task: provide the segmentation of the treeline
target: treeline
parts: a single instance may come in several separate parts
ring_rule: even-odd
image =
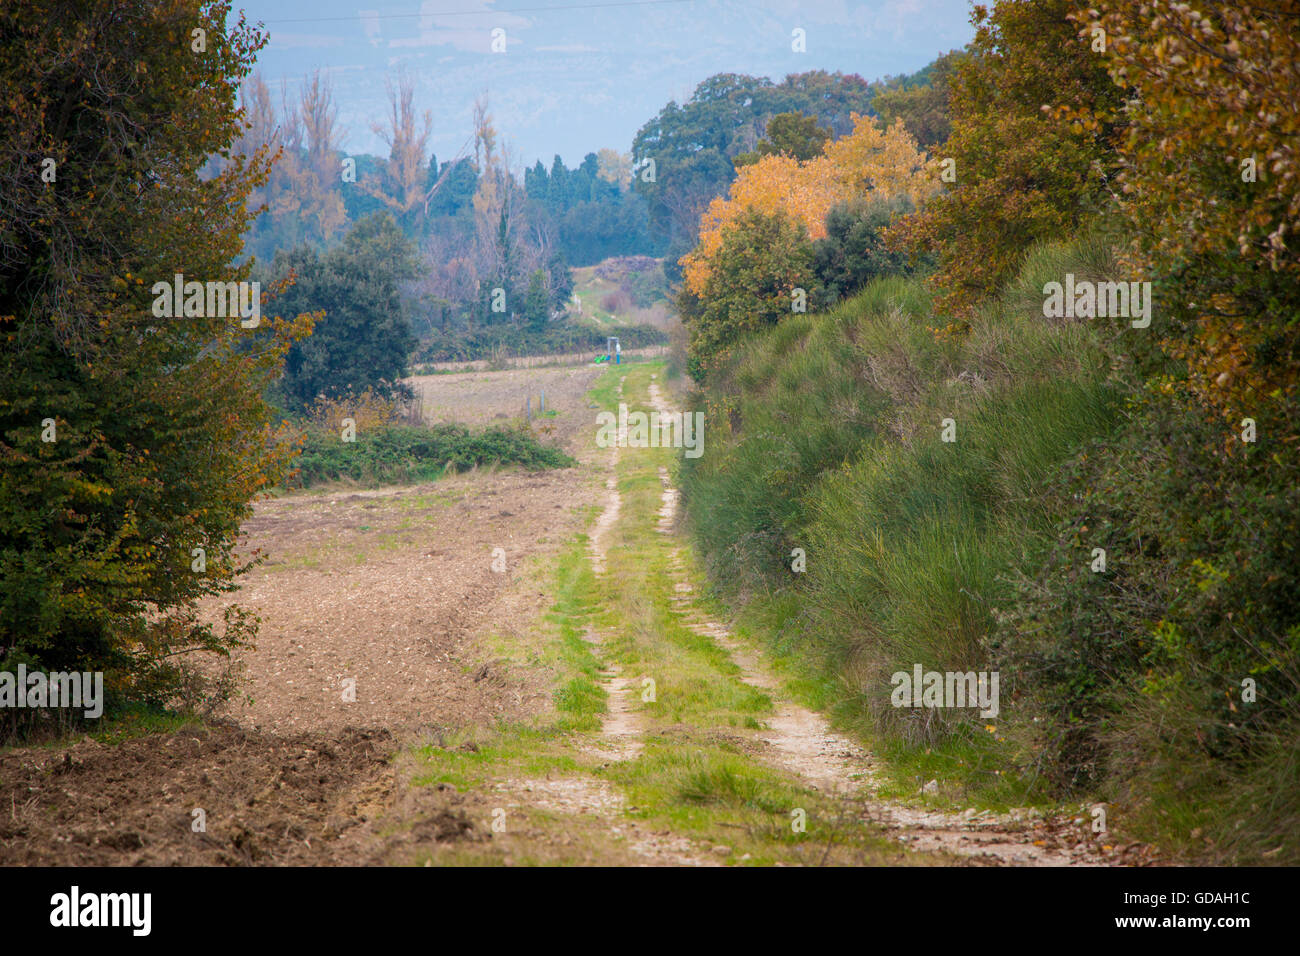
[[[607,258],[632,255],[663,255],[662,242],[650,232],[647,205],[631,187],[631,163],[629,155],[603,148],[598,153],[588,153],[576,168],[568,169],[557,154],[549,171],[540,161],[525,170],[524,189],[530,202],[539,206],[555,229],[565,261],[574,266],[593,265]]]
[[[511,171],[512,157],[501,144],[485,100],[476,103],[472,130],[460,155],[442,162],[426,148],[433,124],[430,113],[417,110],[415,81],[403,75],[389,86],[389,114],[372,128],[390,145],[389,156],[349,155],[340,150],[337,110],[329,83],[318,74],[303,80],[294,103],[283,92],[278,109],[265,82],[256,74],[243,84],[239,96],[247,118],[246,129],[230,150],[231,156],[267,154],[274,162],[266,181],[249,198],[257,215],[247,235],[247,251],[266,264],[282,253],[301,260],[309,248],[323,253],[342,241],[360,223],[387,214],[410,243],[416,262],[402,285],[403,318],[414,328],[523,323],[539,329],[561,312],[572,288],[559,225],[547,207],[530,199]],[[602,192],[592,195],[596,203],[618,200]],[[212,165],[220,169],[231,160],[217,158]]]
[[[541,233],[541,253],[521,253],[529,266],[542,265],[552,253],[571,266],[584,266],[619,255],[663,256],[669,243],[693,245],[700,213],[715,198],[725,194],[740,161],[761,142],[773,118],[785,113],[813,116],[831,139],[850,132],[854,114],[903,116],[925,146],[942,130],[942,117],[935,118],[932,90],[941,89],[947,58],[913,75],[868,82],[856,75],[818,71],[789,75],[782,82],[740,74],[719,74],[702,81],[684,105],[671,102],[639,131],[628,154],[607,147],[588,154],[572,169],[556,155],[548,169],[540,159],[523,169],[522,182],[513,174],[517,159],[503,144],[484,100],[477,103],[465,144],[455,157],[442,161],[426,151],[433,117],[418,110],[416,83],[403,75],[390,84],[388,114],[371,128],[389,144],[389,156],[344,152],[331,83],[318,72],[300,81],[295,97],[283,86],[278,98],[257,73],[241,85],[240,99],[247,125],[231,152],[251,156],[261,149],[276,160],[269,178],[249,198],[259,213],[246,237],[246,252],[268,262],[276,252],[308,244],[323,248],[337,242],[353,223],[387,210],[418,248],[446,251],[448,240],[480,239],[472,227],[476,212],[491,198],[488,232],[498,228],[501,206],[507,207],[509,235],[522,243],[526,233]],[[452,257],[434,255],[435,264],[447,264]],[[495,258],[507,258],[510,250],[498,247]]]
[[[854,114],[875,115],[873,104],[877,96],[891,90],[903,90],[914,83],[908,76],[869,83],[858,75],[812,71],[788,76],[781,82],[740,74],[718,74],[700,83],[686,103],[670,102],[638,131],[631,148],[635,169],[634,188],[648,203],[651,228],[668,246],[670,278],[677,280],[676,261],[696,243],[701,215],[716,198],[724,196],[736,174],[735,160],[755,150],[767,131],[770,120],[781,114],[797,113],[814,119],[834,139],[852,131]]]
[[[881,95],[880,110],[903,126],[866,121],[806,159],[772,141],[701,220],[700,242],[681,260],[690,360],[715,439],[684,475],[692,525],[720,585],[783,650],[819,665],[826,702],[879,737],[905,777],[949,780],[1003,803],[1042,795],[1106,802],[1109,834],[1156,839],[1174,855],[1225,862],[1300,860],[1300,625],[1300,325],[1300,258],[1286,238],[1300,215],[1293,144],[1300,115],[1298,4],[1278,0],[1246,9],[1109,0],[1084,11],[1067,0],[1004,0],[975,12],[972,47],[935,65],[927,82]],[[897,705],[897,674],[924,671],[1001,673],[1001,713]]]
[[[597,328],[570,311],[571,268],[622,256],[658,256],[696,240],[699,212],[725,194],[737,168],[795,140],[801,157],[850,131],[857,113],[870,113],[876,99],[928,129],[934,119],[908,98],[932,87],[908,76],[870,84],[855,75],[815,72],[788,76],[783,82],[728,73],[705,80],[683,106],[671,102],[637,137],[632,155],[604,148],[570,169],[557,155],[548,169],[539,161],[516,177],[516,159],[504,146],[484,101],[476,103],[471,132],[459,154],[444,161],[426,152],[432,117],[418,110],[416,84],[403,76],[390,85],[388,114],[372,128],[390,145],[388,156],[350,155],[341,150],[336,107],[330,84],[317,73],[300,83],[295,99],[283,88],[278,99],[256,73],[239,90],[247,126],[230,150],[231,157],[262,157],[272,164],[248,200],[256,216],[246,235],[246,250],[259,260],[258,277],[266,284],[296,282],[286,294],[287,308],[317,314],[312,338],[293,347],[274,397],[280,406],[299,411],[318,396],[372,388],[393,396],[415,350],[424,361],[484,357],[504,351],[537,354],[589,347],[616,333],[630,345],[662,343],[664,335],[642,327]],[[863,267],[830,247],[820,252],[828,296]],[[881,212],[855,208],[835,221],[837,237]],[[209,173],[226,168],[234,159],[216,158]],[[666,271],[678,275],[674,255]]]

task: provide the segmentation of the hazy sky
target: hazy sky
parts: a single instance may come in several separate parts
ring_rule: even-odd
[[[286,80],[291,89],[304,74],[318,66],[331,75],[347,151],[385,153],[388,149],[369,127],[386,113],[385,79],[404,69],[416,79],[416,108],[433,112],[431,147],[443,161],[458,153],[472,130],[472,101],[486,91],[497,131],[526,165],[540,157],[547,166],[556,152],[572,167],[587,153],[606,146],[627,152],[637,130],[671,98],[683,102],[700,81],[720,71],[764,75],[778,81],[789,73],[820,69],[858,73],[868,80],[917,70],[939,54],[964,45],[972,37],[967,0],[503,0],[432,0],[393,4],[339,0],[252,0],[235,8],[264,23],[271,39],[260,55],[258,66],[274,91]],[[491,53],[493,29],[505,30],[507,52]],[[792,52],[792,30],[806,31],[806,53]]]

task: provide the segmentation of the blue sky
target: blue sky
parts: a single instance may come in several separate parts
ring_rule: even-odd
[[[387,149],[369,125],[386,114],[385,79],[403,70],[416,79],[416,107],[433,113],[432,149],[444,160],[458,152],[471,132],[473,99],[486,92],[496,128],[523,164],[541,158],[547,166],[556,152],[572,167],[587,153],[608,146],[626,153],[637,130],[670,99],[685,100],[700,81],[721,71],[781,78],[789,73],[820,69],[856,72],[868,80],[915,71],[941,53],[964,45],[972,37],[967,0],[490,0],[430,0],[394,4],[332,0],[251,0],[235,8],[264,23],[271,39],[259,58],[259,68],[275,92],[318,67],[331,75],[346,151],[384,153]],[[490,52],[493,29],[505,29],[506,53]],[[791,51],[793,29],[806,32],[806,53]]]

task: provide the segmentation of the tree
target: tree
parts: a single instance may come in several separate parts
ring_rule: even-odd
[[[103,670],[111,697],[167,703],[184,688],[221,689],[198,680],[187,661],[196,649],[224,653],[252,636],[254,621],[234,607],[218,625],[199,620],[199,600],[231,589],[252,556],[236,552],[239,528],[257,494],[282,479],[291,454],[262,395],[292,337],[307,330],[309,319],[284,322],[264,314],[256,330],[218,308],[174,319],[157,315],[155,283],[246,280],[248,270],[234,266],[250,216],[244,202],[266,175],[268,150],[241,157],[229,148],[241,128],[236,94],[265,38],[240,16],[227,27],[230,3],[102,0],[60,5],[14,0],[0,14],[0,85],[7,104],[0,117],[0,488],[0,670],[21,662],[47,669]],[[221,171],[200,175],[213,153],[231,160]]]
[[[820,154],[825,144],[830,138],[830,131],[818,125],[817,118],[794,112],[778,114],[768,121],[764,136],[753,152],[737,154],[734,158],[734,163],[737,167],[754,163],[764,156],[779,155],[803,161],[809,160]]]
[[[649,233],[647,209],[644,200],[636,193],[604,176],[599,165],[601,161],[596,154],[588,154],[574,170],[568,170],[560,157],[556,155],[549,174],[540,162],[525,171],[525,187],[529,203],[526,217],[535,232],[558,245],[567,261],[580,266],[593,264],[610,257],[639,254],[652,255],[661,251]]]
[[[598,160],[598,175],[606,181],[617,186],[621,190],[627,190],[630,186],[632,171],[632,159],[630,155],[610,148],[602,148],[597,152]]]
[[[520,272],[519,240],[523,232],[522,214],[523,204],[510,171],[510,157],[497,146],[497,133],[493,125],[486,99],[480,98],[475,105],[475,139],[476,163],[479,173],[478,188],[472,200],[476,229],[475,256],[480,289],[480,317],[488,322],[502,320],[515,312],[515,294]],[[504,314],[490,309],[493,288],[505,290],[507,310]]]
[[[1185,365],[1187,389],[1235,425],[1244,415],[1271,420],[1275,435],[1300,433],[1289,405],[1300,398],[1300,327],[1294,318],[1300,302],[1300,251],[1293,237],[1300,223],[1300,169],[1291,146],[1300,136],[1300,36],[1295,29],[1300,6],[1292,0],[1276,0],[1247,9],[1190,7],[1116,0],[1102,5],[1099,19],[1080,17],[1077,26],[1085,36],[1100,28],[1110,37],[1105,60],[1117,89],[1134,89],[1125,115],[1132,126],[1122,144],[1118,195],[1133,241],[1128,264],[1160,285],[1164,349]]]
[[[248,121],[232,151],[250,157],[265,148],[276,157],[265,184],[254,190],[249,203],[258,214],[247,236],[250,252],[259,257],[271,257],[276,249],[306,243],[323,245],[335,239],[347,218],[343,196],[339,190],[337,112],[329,83],[316,72],[302,80],[297,105],[290,104],[286,87],[282,87],[280,109],[277,113],[270,91],[260,74],[253,74],[241,87],[240,99]],[[208,166],[214,172],[228,162],[217,156]]]
[[[428,184],[431,188],[440,179],[442,184],[428,201],[428,216],[431,220],[465,215],[471,211],[473,199],[478,183],[478,174],[471,159],[466,158],[445,162],[440,169],[435,156],[430,161]]]
[[[824,154],[804,162],[782,155],[770,155],[740,169],[726,199],[715,199],[701,219],[698,246],[681,260],[684,284],[696,295],[701,294],[719,262],[725,234],[746,211],[755,210],[770,214],[780,211],[799,221],[814,241],[826,236],[826,216],[832,207],[853,198],[870,196],[880,199],[904,197],[916,205],[933,192],[936,186],[927,173],[925,157],[899,121],[888,129],[881,129],[871,117],[856,117],[853,133],[825,146]]]
[[[339,247],[322,255],[309,245],[276,257],[275,273],[282,278],[292,273],[297,279],[285,295],[285,306],[307,312],[323,312],[311,336],[293,345],[287,357],[281,390],[291,404],[301,409],[322,395],[355,394],[368,388],[388,398],[398,392],[397,384],[407,371],[409,356],[416,343],[399,296],[398,283],[415,276],[414,247],[387,213],[374,215],[353,227]]]
[[[812,249],[804,223],[780,210],[772,214],[745,208],[732,228],[723,233],[715,267],[707,276],[698,291],[685,284],[678,296],[677,307],[690,336],[688,351],[688,371],[698,381],[703,381],[710,371],[725,362],[735,344],[746,335],[775,324],[792,313],[797,288],[811,294],[816,287],[812,267]]]
[[[638,131],[633,143],[633,187],[648,203],[651,228],[659,240],[682,252],[694,245],[701,215],[713,199],[723,195],[735,175],[732,158],[755,148],[758,132],[773,115],[796,111],[815,118],[835,136],[845,135],[854,126],[853,113],[868,113],[873,90],[857,75],[814,71],[790,75],[778,85],[766,78],[720,73],[701,82],[685,105],[670,102]],[[655,165],[653,178],[649,173],[651,159]],[[670,252],[670,267],[677,257]]]
[[[883,90],[873,98],[872,107],[887,126],[900,118],[921,147],[930,151],[947,140],[951,130],[950,106],[949,101],[951,75],[962,54],[955,51],[939,57],[924,70],[925,82]]]
[[[387,124],[373,123],[371,128],[389,144],[390,154],[382,169],[382,177],[379,183],[366,183],[365,189],[389,210],[409,234],[418,234],[423,216],[428,171],[424,165],[427,143],[432,127],[431,113],[426,110],[419,119],[418,126],[414,102],[415,82],[410,76],[402,75],[395,86],[390,80],[387,84],[390,108]]]
[[[551,293],[550,304],[554,309],[563,309],[572,294],[574,285],[571,272],[561,251],[557,249],[551,253],[547,263],[548,285]]]
[[[859,290],[873,279],[887,275],[904,275],[913,271],[906,254],[889,248],[885,241],[884,230],[896,218],[912,211],[912,204],[904,195],[889,200],[857,198],[833,207],[826,216],[826,236],[813,244],[813,269],[818,281],[821,305],[831,305]]]
[[[939,309],[965,311],[1012,276],[1032,243],[1073,233],[1102,206],[1116,170],[1115,148],[1123,126],[1116,120],[1124,95],[1108,78],[1103,61],[1069,19],[1075,0],[1003,0],[991,10],[977,4],[971,17],[977,32],[969,55],[958,62],[950,82],[952,130],[931,172],[937,183],[945,162],[955,180],[945,192],[891,230],[893,240],[914,253],[934,252],[939,266],[934,281],[940,290]],[[1079,122],[1079,113],[1094,118],[1092,123]]]
[[[531,274],[524,304],[524,319],[531,329],[539,332],[544,330],[549,318],[550,309],[546,287],[545,271],[538,269]]]
[[[302,127],[303,157],[301,163],[301,174],[294,188],[307,196],[304,213],[309,219],[308,234],[313,240],[329,244],[346,221],[343,202],[337,187],[340,182],[339,137],[337,126],[337,110],[329,80],[316,70],[301,85],[297,117]]]

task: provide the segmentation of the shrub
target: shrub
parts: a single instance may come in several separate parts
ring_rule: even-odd
[[[301,454],[296,460],[296,486],[306,487],[330,481],[351,481],[367,485],[433,481],[447,472],[488,465],[517,465],[530,471],[571,466],[574,460],[557,448],[541,445],[528,429],[491,427],[475,434],[460,425],[442,424],[429,427],[394,426],[357,430],[355,442],[344,442],[337,431],[310,428]]]
[[[813,244],[813,269],[820,287],[822,304],[832,305],[860,289],[873,279],[889,275],[910,275],[914,270],[907,255],[886,246],[884,231],[892,220],[913,210],[911,201],[904,196],[892,200],[860,198],[832,207],[826,219],[827,236]]]
[[[552,323],[540,331],[517,325],[507,325],[435,332],[425,339],[417,354],[417,362],[465,361],[527,355],[554,355],[588,351],[603,354],[607,344],[607,336],[618,336],[623,350],[667,344],[667,332],[649,325],[622,325],[599,328],[586,325]]]
[[[811,269],[812,249],[804,225],[780,211],[772,215],[745,209],[723,233],[720,246],[698,294],[686,283],[678,296],[678,309],[691,336],[688,367],[693,378],[701,381],[709,370],[725,362],[732,348],[748,334],[775,324],[793,312],[795,289],[802,289],[809,304],[815,298],[815,278]]]

